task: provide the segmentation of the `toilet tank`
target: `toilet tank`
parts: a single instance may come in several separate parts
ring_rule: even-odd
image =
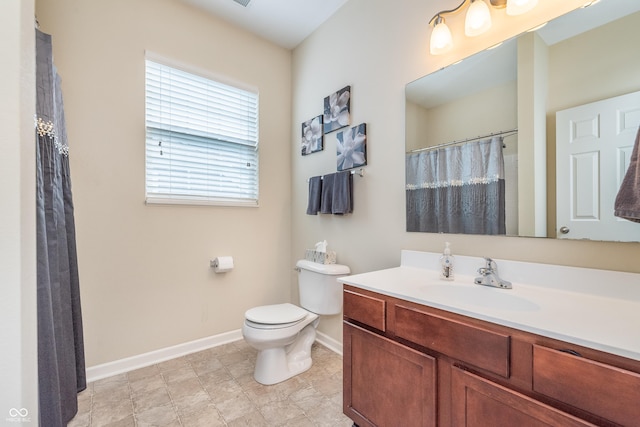
[[[321,264],[305,260],[299,260],[296,265],[299,272],[298,277],[300,304],[303,308],[320,315],[330,315],[342,313],[342,286],[336,279],[349,274],[350,270],[348,266],[337,264]]]

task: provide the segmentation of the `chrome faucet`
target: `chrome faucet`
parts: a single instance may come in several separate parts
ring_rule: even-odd
[[[485,267],[479,268],[478,270],[479,276],[475,278],[474,283],[480,285],[495,287],[498,288],[509,289],[513,288],[511,282],[501,279],[498,275],[497,268],[497,264],[491,258],[485,257]]]

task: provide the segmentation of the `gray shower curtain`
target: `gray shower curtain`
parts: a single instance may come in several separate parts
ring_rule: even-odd
[[[486,140],[466,143],[462,145],[406,154],[406,211],[407,231],[446,233],[481,234],[494,235],[506,234],[505,219],[505,193],[503,145],[503,137],[496,137]]]
[[[49,427],[65,426],[77,414],[77,393],[86,387],[83,334],[80,301],[73,206],[69,170],[68,147],[59,77],[53,64],[51,37],[36,29],[36,113],[35,124],[37,149],[36,153],[37,279],[38,378],[39,386],[39,425]]]

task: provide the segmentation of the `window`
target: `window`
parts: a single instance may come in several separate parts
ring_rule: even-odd
[[[227,85],[146,59],[146,203],[171,203],[257,206],[258,200],[258,94]]]

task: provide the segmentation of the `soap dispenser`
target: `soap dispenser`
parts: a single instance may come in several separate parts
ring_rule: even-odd
[[[445,248],[443,254],[440,258],[441,266],[441,272],[440,276],[442,280],[454,280],[454,257],[451,255],[450,244],[449,242],[445,242]]]

